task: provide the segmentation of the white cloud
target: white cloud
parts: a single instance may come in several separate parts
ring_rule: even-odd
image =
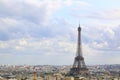
[[[0,15],[1,17],[6,18],[6,21],[12,21],[8,18],[11,18],[21,20],[26,20],[30,22],[36,23],[42,25],[46,25],[46,23],[48,23],[49,18],[52,13],[60,8],[61,8],[61,3],[58,2],[60,2],[59,0],[55,1],[49,1],[43,0],[45,1],[33,0],[35,1],[31,0],[20,0],[22,1],[18,0],[15,1],[11,0],[12,1],[6,0],[1,0],[0,3],[1,4],[0,7],[1,7],[0,10],[1,14]]]
[[[18,50],[23,50],[23,47],[19,46],[15,46],[15,49]]]
[[[81,7],[84,6],[88,6],[86,7],[91,6],[91,4],[83,1],[76,1],[74,2],[78,5],[77,6]]]
[[[86,57],[91,56],[92,57],[98,55],[100,53],[98,51],[93,49],[87,44],[83,44],[82,48],[83,50],[82,54],[83,52],[84,54],[82,55],[88,56]]]
[[[94,48],[98,49],[102,49],[106,47],[107,49],[108,45],[109,47],[108,42],[106,42],[100,43],[94,42],[92,43]]]
[[[14,19],[10,18],[1,18],[1,21],[6,24],[9,25],[16,25],[17,23],[18,22]]]
[[[27,45],[27,41],[25,39],[21,39],[20,41],[19,39],[19,45],[23,46],[26,45]]]
[[[6,55],[6,53],[8,53],[11,54],[13,56],[16,55],[16,58],[15,59],[19,56],[20,56],[20,57],[23,56],[22,60],[23,62],[20,61],[20,63],[24,63],[24,61],[23,60],[25,60],[27,58],[27,59],[30,59],[30,56],[33,56],[32,60],[28,61],[30,64],[34,64],[32,62],[34,62],[36,60],[37,62],[38,58],[36,59],[36,57],[34,57],[34,56],[38,56],[39,55],[39,60],[41,58],[42,60],[45,60],[44,63],[43,62],[39,62],[40,65],[41,63],[44,64],[45,63],[45,64],[49,64],[50,63],[49,61],[53,62],[51,64],[56,64],[56,60],[55,59],[59,59],[60,60],[61,59],[61,61],[59,61],[60,63],[59,64],[62,64],[62,61],[64,65],[65,63],[70,64],[71,62],[70,61],[72,61],[72,59],[71,58],[74,58],[72,56],[75,56],[75,46],[74,46],[74,43],[69,42],[69,40],[66,40],[64,41],[64,39],[62,40],[57,38],[57,39],[56,38],[43,38],[43,39],[36,39],[36,38],[32,38],[31,40],[30,38],[22,39],[21,40],[18,39],[18,40],[16,39],[16,40],[10,40],[6,43],[9,46],[9,48],[6,48],[8,50],[4,52],[0,52],[0,53],[3,53],[3,55],[5,59],[8,58],[7,60],[9,60],[9,58],[11,58],[11,56],[9,56],[9,58],[7,56],[5,57],[4,55]],[[64,62],[62,60],[65,60],[66,58],[67,57],[67,61],[69,61],[69,62]],[[59,58],[55,58],[56,57],[59,56]],[[27,61],[25,61],[25,63],[27,63]],[[70,55],[67,57],[67,55]],[[28,43],[26,44],[26,42]],[[27,57],[26,55],[28,55]],[[24,57],[25,55],[26,57]],[[0,56],[0,57],[2,57]],[[25,45],[26,44],[26,45]],[[48,56],[48,57],[47,57]],[[53,57],[54,57],[54,58]],[[18,58],[19,59],[19,58]],[[12,59],[13,60],[13,59]],[[12,64],[12,63],[11,64]],[[37,64],[37,63],[36,64]]]
[[[38,0],[23,0],[23,2],[32,6],[35,6],[39,8],[40,7],[44,4],[40,3],[42,2]]]
[[[120,14],[119,16],[120,12],[120,9],[111,9],[113,10],[109,10],[102,12],[104,13],[99,14],[99,16],[104,18],[107,19],[120,19]]]
[[[113,39],[115,35],[115,33],[112,29],[108,28],[106,30],[109,34],[110,38]]]
[[[119,51],[120,50],[120,46],[118,46]]]
[[[8,46],[9,45],[4,42],[1,42],[0,40],[0,48],[7,48]]]
[[[103,19],[103,20],[120,20],[120,15],[119,15],[120,14],[120,9],[117,8],[116,10],[115,8],[109,10],[95,10],[93,9],[93,10],[91,10],[88,13],[82,14],[79,15],[79,17],[84,18],[86,17],[86,18],[90,18],[90,19],[98,19],[99,20]],[[94,11],[93,10],[94,10]],[[88,14],[89,13],[89,14]]]
[[[63,1],[64,5],[71,6],[73,4],[73,0],[65,0]]]

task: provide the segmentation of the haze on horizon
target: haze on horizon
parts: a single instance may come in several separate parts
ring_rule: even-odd
[[[120,0],[65,0],[0,0],[0,64],[36,64],[43,65],[41,64],[60,65],[72,65],[76,54],[77,42],[77,27],[79,26],[79,22],[80,20],[80,25],[82,28],[82,52],[85,59],[85,62],[87,65],[92,64],[120,64],[120,9]]]

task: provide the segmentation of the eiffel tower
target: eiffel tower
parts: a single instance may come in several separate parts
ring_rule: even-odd
[[[79,23],[78,32],[78,38],[77,51],[76,57],[75,57],[73,66],[72,67],[70,70],[70,75],[75,76],[81,76],[82,74],[82,76],[87,74],[88,72],[88,70],[85,64],[83,54],[82,56],[81,42],[81,28]]]

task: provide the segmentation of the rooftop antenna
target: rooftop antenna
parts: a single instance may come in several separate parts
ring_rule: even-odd
[[[79,20],[79,28],[80,26],[80,18]]]

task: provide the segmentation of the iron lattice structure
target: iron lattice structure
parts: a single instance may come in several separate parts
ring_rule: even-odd
[[[86,75],[88,72],[88,70],[85,64],[83,55],[82,54],[81,41],[81,28],[79,24],[78,31],[78,39],[77,48],[77,52],[76,57],[75,57],[73,66],[70,70],[70,75],[76,76],[81,75]]]

